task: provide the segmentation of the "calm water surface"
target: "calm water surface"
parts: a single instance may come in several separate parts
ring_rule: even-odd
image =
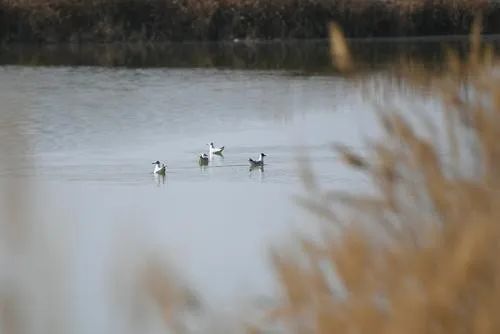
[[[363,47],[369,51],[362,64],[369,69],[360,82],[352,82],[317,68],[328,68],[324,53],[327,48],[324,43],[311,50],[298,48],[299,62],[292,51],[277,45],[278,55],[261,50],[257,59],[276,59],[276,66],[254,61],[254,70],[248,63],[223,62],[223,66],[214,66],[214,54],[203,55],[210,65],[182,66],[178,63],[151,67],[146,63],[133,66],[104,66],[90,56],[87,64],[76,64],[74,58],[29,66],[22,64],[30,53],[26,51],[16,58],[14,50],[0,68],[0,139],[5,153],[0,155],[0,177],[3,182],[16,179],[35,201],[32,209],[38,221],[63,221],[72,242],[67,251],[73,256],[68,270],[74,273],[73,306],[78,314],[85,314],[95,320],[93,326],[83,326],[82,332],[96,332],[108,325],[103,306],[95,307],[95,303],[107,291],[109,268],[119,249],[129,249],[128,242],[168,256],[184,277],[199,291],[202,298],[218,306],[233,299],[269,294],[274,286],[268,259],[269,245],[287,241],[290,234],[310,220],[310,216],[295,205],[292,197],[304,191],[297,167],[302,153],[306,151],[323,186],[352,191],[366,189],[366,182],[343,167],[332,152],[331,143],[340,142],[362,149],[368,139],[377,135],[372,109],[373,102],[404,105],[425,95],[425,89],[417,91],[394,75],[389,60],[415,52],[424,54],[427,62],[434,57],[424,52],[428,47],[392,43],[392,56],[380,57],[384,48],[373,42]],[[211,141],[226,148],[224,157],[215,157],[205,169],[198,166],[197,159]],[[247,160],[262,152],[268,155],[265,170],[249,171]],[[151,161],[167,161],[168,172],[165,178],[151,176]]]

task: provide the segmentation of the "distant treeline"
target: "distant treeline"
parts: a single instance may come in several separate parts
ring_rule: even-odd
[[[500,2],[493,0],[0,0],[0,41],[4,43],[15,42],[100,42],[214,40],[324,38],[327,34],[327,23],[334,20],[340,23],[348,37],[415,36],[459,34],[468,34],[474,15],[478,12],[483,13],[483,32],[488,33],[500,33]]]

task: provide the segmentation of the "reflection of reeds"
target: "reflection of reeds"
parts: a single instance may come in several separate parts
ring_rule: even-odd
[[[381,141],[372,144],[371,154],[362,157],[340,146],[339,153],[350,166],[369,174],[375,189],[374,195],[341,194],[321,189],[317,182],[308,186],[315,197],[304,196],[302,203],[329,221],[318,241],[300,241],[300,258],[281,251],[273,256],[283,294],[282,305],[272,314],[289,332],[302,333],[492,333],[500,331],[500,321],[496,315],[500,302],[500,265],[496,258],[500,248],[500,140],[500,79],[491,62],[491,53],[480,47],[477,27],[473,35],[471,56],[467,62],[458,64],[450,60],[451,69],[434,91],[444,102],[442,134],[437,134],[394,113],[381,113],[381,123],[386,135]],[[464,95],[464,84],[472,94]],[[456,80],[458,68],[462,81]]]

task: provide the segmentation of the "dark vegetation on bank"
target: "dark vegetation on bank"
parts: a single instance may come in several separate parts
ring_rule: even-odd
[[[484,33],[500,33],[500,4],[493,0],[275,0],[271,1],[251,0],[0,0],[0,39],[3,43],[16,42],[92,42],[214,40],[251,39],[274,39],[319,38],[327,37],[327,23],[334,20],[340,23],[348,37],[413,36],[422,35],[467,34],[475,12],[482,11]]]

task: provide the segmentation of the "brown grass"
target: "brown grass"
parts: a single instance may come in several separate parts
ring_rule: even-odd
[[[500,304],[500,264],[496,256],[500,251],[500,126],[500,76],[490,50],[479,44],[479,25],[475,25],[470,54],[467,63],[460,63],[450,54],[448,75],[435,82],[436,94],[444,103],[444,110],[440,113],[442,129],[435,123],[413,122],[397,113],[380,112],[380,119],[386,135],[383,139],[371,145],[371,153],[367,156],[361,156],[343,147],[339,148],[339,155],[347,164],[368,174],[375,188],[374,194],[344,194],[324,189],[316,182],[308,182],[309,195],[301,199],[301,203],[317,215],[328,219],[318,240],[300,239],[298,251],[275,251],[273,258],[282,288],[282,304],[271,315],[270,321],[277,322],[293,333],[499,333],[500,321],[497,315]],[[344,44],[342,37],[334,32],[331,42]],[[464,93],[465,85],[469,91],[468,97]],[[335,58],[341,65],[345,61]]]

